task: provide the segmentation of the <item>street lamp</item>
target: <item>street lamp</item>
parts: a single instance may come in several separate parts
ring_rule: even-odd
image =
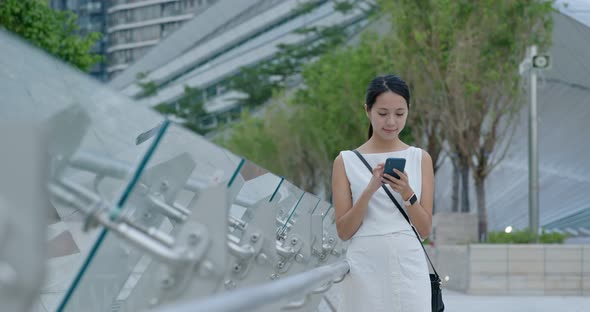
[[[522,76],[527,71],[530,76],[530,86],[529,93],[530,97],[529,118],[529,226],[534,236],[535,242],[538,242],[539,220],[539,185],[538,152],[538,132],[537,91],[537,71],[551,69],[551,57],[547,54],[538,54],[536,45],[532,45],[527,50],[527,54],[524,60],[520,64],[519,71]]]

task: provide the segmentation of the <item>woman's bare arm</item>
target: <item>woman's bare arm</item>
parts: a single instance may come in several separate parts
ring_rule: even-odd
[[[361,225],[367,210],[369,200],[380,186],[380,182],[383,169],[383,164],[378,165],[373,171],[374,176],[355,204],[352,203],[352,196],[348,179],[345,171],[344,164],[341,154],[334,161],[332,176],[332,183],[333,203],[335,211],[336,226],[339,237],[343,240],[348,240],[354,235]]]

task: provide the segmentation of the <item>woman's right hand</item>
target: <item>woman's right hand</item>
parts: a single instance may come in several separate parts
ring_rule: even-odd
[[[383,174],[384,168],[384,163],[380,163],[375,167],[372,170],[373,175],[369,183],[366,188],[366,190],[370,192],[372,194],[376,192],[382,185]]]

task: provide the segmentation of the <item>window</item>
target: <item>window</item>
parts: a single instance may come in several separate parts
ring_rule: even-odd
[[[125,30],[123,31],[124,35],[124,38],[125,42],[123,43],[128,43],[132,41],[132,34],[131,30]]]
[[[124,53],[124,62],[127,63],[131,62],[133,59],[132,51],[130,48],[129,50],[125,50],[123,51]]]
[[[181,23],[177,23],[174,22],[170,23],[162,24],[162,32],[161,30],[162,37],[164,37],[168,35],[174,31],[180,24]]]
[[[80,15],[78,18],[78,24],[82,26],[86,27],[86,25],[90,23],[90,19],[88,15]]]
[[[139,21],[144,21],[159,18],[160,16],[160,5],[153,5],[149,6],[140,8],[134,10],[134,20]]]
[[[181,9],[181,3],[178,1],[174,1],[176,2],[165,3],[161,5],[162,11],[161,17],[174,16],[178,15],[182,12]]]
[[[183,7],[184,10],[188,10],[194,7],[194,0],[184,0],[183,3],[184,6]]]
[[[134,30],[134,33],[133,37],[135,42],[141,41],[145,41],[159,39],[160,35],[160,25],[151,25],[153,26],[148,26],[137,29]]]
[[[129,23],[133,21],[134,20],[132,12],[132,10],[125,10],[124,12],[125,16],[124,19],[126,23]]]
[[[125,63],[125,52],[127,51],[117,51],[109,55],[109,64],[112,65],[116,65]]]

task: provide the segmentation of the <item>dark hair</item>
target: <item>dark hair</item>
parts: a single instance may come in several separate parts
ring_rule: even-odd
[[[384,93],[388,92],[392,92],[403,97],[406,101],[409,110],[410,107],[410,93],[409,88],[404,80],[394,75],[382,75],[374,78],[369,84],[367,89],[365,102],[369,111],[375,103],[378,96]],[[370,139],[373,133],[372,125],[369,125],[368,138]]]

